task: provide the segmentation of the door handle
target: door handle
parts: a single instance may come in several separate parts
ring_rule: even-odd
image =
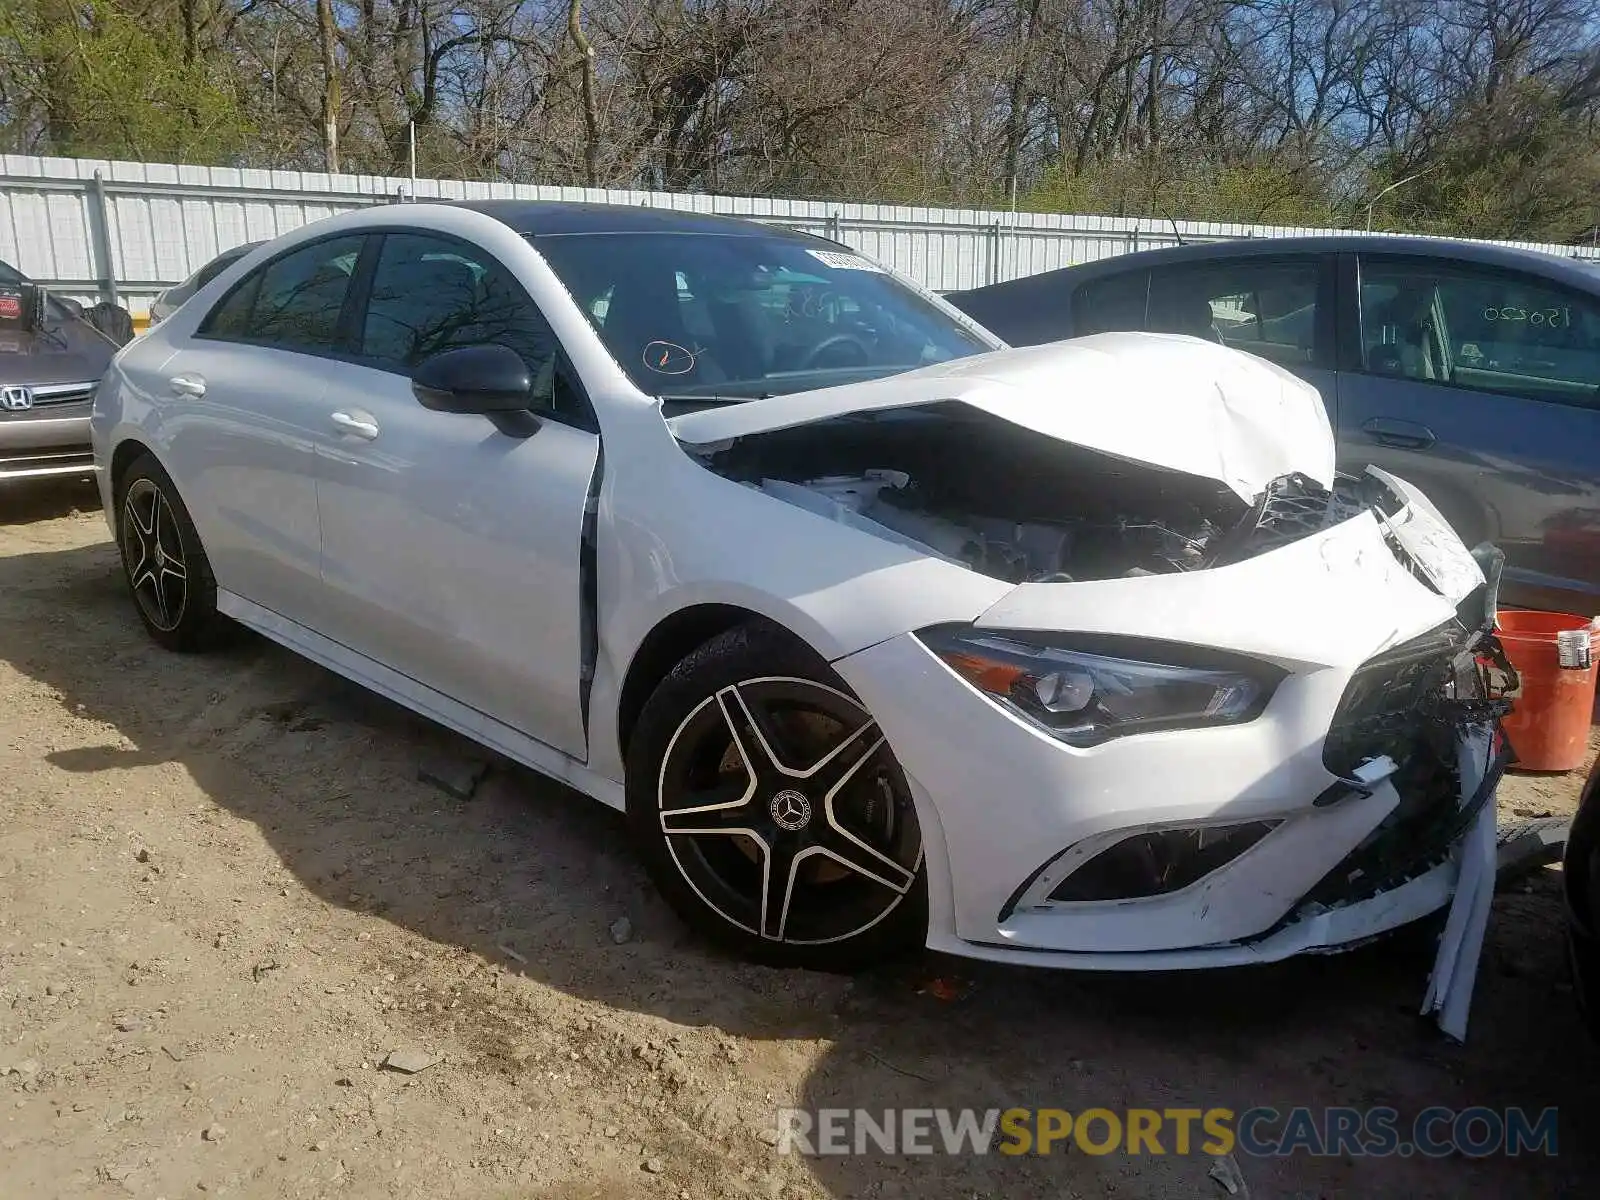
[[[368,414],[354,414],[336,410],[330,416],[331,422],[341,433],[345,433],[368,440],[375,439],[379,433],[379,426]]]
[[[202,376],[191,374],[180,374],[169,378],[169,387],[176,396],[194,399],[198,399],[204,396],[206,389],[206,385]]]
[[[1424,449],[1436,442],[1436,436],[1430,428],[1419,423],[1379,417],[1369,419],[1362,424],[1361,428],[1372,440],[1391,447],[1413,449]]]

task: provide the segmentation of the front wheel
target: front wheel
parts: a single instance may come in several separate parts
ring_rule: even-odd
[[[719,635],[681,662],[648,700],[629,743],[627,770],[628,817],[646,867],[665,898],[692,927],[745,956],[780,965],[846,971],[920,944],[926,933],[927,907],[920,830],[909,788],[876,722],[819,656],[779,631],[751,624]]]

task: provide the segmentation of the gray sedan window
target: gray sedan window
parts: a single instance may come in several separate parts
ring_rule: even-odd
[[[1151,271],[1148,330],[1188,334],[1261,356],[1287,367],[1305,367],[1314,363],[1319,262],[1313,257],[1288,260],[1247,258]]]
[[[1594,298],[1524,275],[1449,263],[1388,262],[1365,260],[1362,267],[1361,322],[1365,366],[1368,372],[1587,407],[1600,407],[1600,305]]]
[[[1142,331],[1145,327],[1146,305],[1149,276],[1147,271],[1141,270],[1096,278],[1082,285],[1072,297],[1073,332],[1079,336],[1103,332]]]

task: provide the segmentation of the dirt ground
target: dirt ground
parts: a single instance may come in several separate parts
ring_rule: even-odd
[[[1241,1159],[1250,1197],[1455,1197],[1600,1195],[1600,1054],[1578,1027],[1563,960],[1556,870],[1546,869],[1497,898],[1467,1046],[1454,1046],[1415,1015],[1430,960],[1425,942],[1403,936],[1347,955],[1233,972],[1128,978],[984,968],[925,955],[857,979],[763,970],[709,953],[661,908],[628,851],[619,817],[511,766],[496,766],[469,802],[417,780],[423,757],[466,747],[452,736],[252,636],[214,657],[179,657],[156,650],[137,626],[91,491],[57,488],[0,497],[0,1197],[884,1197],[1225,1198],[1207,1157],[797,1158],[768,1145],[775,1106],[1107,1106],[1393,1105],[1410,1115],[1429,1105],[1561,1107],[1558,1158]],[[1502,788],[1502,813],[1570,812],[1580,778],[1517,776]],[[380,1068],[393,1050],[438,1060],[414,1076]],[[633,933],[619,945],[609,928],[626,916]]]

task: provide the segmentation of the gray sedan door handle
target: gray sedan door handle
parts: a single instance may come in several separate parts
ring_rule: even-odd
[[[379,435],[379,427],[368,413],[349,413],[335,410],[330,417],[333,425],[341,432],[367,440],[374,440]]]
[[[1363,422],[1361,429],[1375,441],[1395,448],[1425,449],[1437,441],[1433,431],[1426,426],[1416,422],[1378,417]]]
[[[191,374],[181,374],[169,378],[169,386],[174,395],[194,399],[198,399],[204,396],[206,389],[206,385],[202,376]]]

